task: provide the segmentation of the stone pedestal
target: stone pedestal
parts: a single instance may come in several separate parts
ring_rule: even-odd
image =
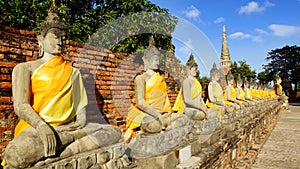
[[[134,162],[140,169],[174,169],[179,162],[178,155],[178,150],[177,153],[174,151],[173,151],[167,154],[154,157],[150,157],[141,159],[134,159],[133,163]]]
[[[193,157],[190,158],[186,161],[182,163],[177,165],[176,168],[177,169],[193,169],[195,165],[196,166],[197,165],[200,159],[200,157],[191,156]]]

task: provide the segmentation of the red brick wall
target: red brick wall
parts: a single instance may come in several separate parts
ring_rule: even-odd
[[[127,110],[131,104],[130,99],[134,96],[133,85],[133,80],[137,73],[143,70],[142,66],[133,62],[133,56],[125,53],[113,52],[106,49],[102,49],[69,41],[67,41],[65,52],[66,59],[75,67],[79,68],[82,74],[89,99],[88,112],[88,120],[90,121],[106,123],[107,122],[114,125],[118,125],[121,129],[125,130],[125,119],[127,114]],[[0,156],[5,147],[12,138],[14,128],[18,119],[14,112],[12,99],[11,80],[11,76],[14,66],[19,63],[34,60],[39,50],[35,33],[29,31],[16,29],[0,25],[0,114]],[[184,69],[182,65],[177,60],[173,54],[167,58],[166,65],[167,69],[166,80],[168,87],[169,98],[172,104],[174,103],[179,90],[178,83],[182,80]],[[177,77],[176,81],[173,77]]]

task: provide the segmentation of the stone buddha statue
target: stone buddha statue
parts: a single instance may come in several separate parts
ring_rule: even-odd
[[[230,123],[234,123],[235,124],[234,126],[230,126],[230,131],[232,131],[236,128],[239,128],[241,124],[240,121],[240,120],[242,117],[242,103],[240,103],[237,99],[237,94],[235,89],[234,84],[235,83],[233,75],[232,76],[231,71],[229,71],[226,77],[227,85],[225,88],[224,96],[226,105],[226,112],[227,112],[230,119]]]
[[[129,110],[126,121],[128,128],[125,133],[124,137],[127,142],[131,139],[135,137],[137,131],[143,135],[149,135],[159,133],[164,130],[168,130],[172,128],[183,126],[187,120],[187,117],[184,115],[180,115],[176,113],[172,113],[171,106],[168,97],[167,90],[167,86],[164,79],[164,75],[159,69],[160,52],[155,46],[155,42],[152,36],[149,42],[149,46],[144,52],[142,59],[144,63],[144,72],[141,74],[135,77],[134,81],[135,97],[132,101],[132,105]]]
[[[63,158],[71,156],[78,153],[105,146],[118,142],[121,136],[120,130],[116,127],[86,122],[86,108],[88,101],[82,78],[78,69],[74,68],[67,63],[61,55],[66,39],[66,26],[61,21],[57,14],[57,10],[54,1],[48,13],[46,20],[41,24],[40,31],[37,35],[40,49],[40,58],[34,61],[27,62],[18,64],[13,70],[12,77],[12,88],[15,113],[19,116],[20,120],[15,129],[14,138],[8,145],[5,150],[4,155],[5,165],[10,167],[21,168],[30,167],[40,160],[52,157],[59,157]]]
[[[276,96],[277,94],[278,100],[281,104],[282,102],[283,107],[288,110],[289,110],[288,98],[285,94],[281,85],[282,80],[280,76],[277,74],[274,79],[274,89]]]
[[[182,87],[179,93],[173,108],[173,110],[178,111],[176,112],[180,114],[182,113],[186,114],[190,119],[197,120],[203,120],[207,115],[208,110],[203,100],[202,95],[202,87],[198,80],[195,77],[197,73],[198,66],[195,60],[194,61],[194,56],[191,54],[186,64],[187,74],[187,76],[183,82]]]
[[[226,77],[227,82],[227,86],[225,88],[224,99],[225,97],[225,102],[228,107],[228,109],[227,109],[229,112],[230,113],[241,108],[241,104],[237,99],[237,95],[236,91],[234,87],[234,83],[235,83],[233,75],[232,76],[231,71],[229,71]]]
[[[252,99],[253,101],[252,97],[250,85],[250,82],[246,79],[248,78],[245,78],[244,85],[245,94],[245,98],[248,102],[249,100],[251,104]]]
[[[221,86],[218,82],[218,81],[220,78],[220,73],[216,66],[215,62],[210,72],[211,80],[211,81],[208,86],[208,98],[206,102],[206,105],[211,109],[213,109],[217,111],[218,112],[218,116],[220,119],[222,114],[225,110],[225,101],[222,87]]]
[[[243,88],[242,89],[243,81],[240,76],[240,74],[238,74],[237,81],[236,94],[236,98],[238,101],[246,106],[248,105],[248,103],[245,98],[245,92]]]

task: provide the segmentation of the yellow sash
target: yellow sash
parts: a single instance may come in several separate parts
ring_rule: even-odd
[[[182,87],[179,92],[173,107],[172,109],[175,111],[177,111],[178,114],[182,114],[185,110],[186,106],[184,102],[182,91]],[[194,82],[191,88],[190,93],[191,99],[194,99],[199,96],[199,95],[202,91],[202,87],[198,80],[195,78],[194,77]]]
[[[215,84],[209,83],[209,87],[212,87],[213,88],[214,98],[215,98],[217,102],[225,104],[225,102],[222,88],[219,84]],[[214,109],[218,111],[218,118],[222,117],[221,116],[222,111],[221,107],[213,103],[209,100],[209,97],[206,102],[206,105],[210,108]]]
[[[241,87],[239,93],[239,98],[244,99],[245,99],[245,93],[243,89]],[[243,103],[243,101],[241,100],[238,101],[241,103]]]
[[[248,88],[246,88],[246,96],[251,99],[252,99],[252,94],[250,89]]]
[[[164,76],[159,74],[160,73],[156,72],[151,77],[146,83],[145,100],[148,104],[154,108],[162,113],[167,112],[171,112],[170,102],[169,101],[167,92],[167,88],[166,84],[164,80]],[[129,139],[134,137],[136,128],[140,127],[143,118],[145,117],[146,113],[142,112],[144,111],[140,109],[136,106],[136,102],[134,98],[132,101],[133,103],[129,110],[126,120],[126,125],[127,123],[128,128],[124,135],[125,140],[129,140]]]
[[[31,78],[31,86],[32,90],[31,97],[31,103],[32,107],[45,121],[54,126],[66,123],[70,121],[75,115],[73,110],[72,97],[72,82],[70,77],[72,73],[72,67],[66,63],[62,56],[55,56],[50,60],[39,67],[34,73]],[[28,123],[21,119],[15,128],[15,132],[14,137],[16,137],[23,131],[30,126]]]
[[[231,90],[230,95],[232,99],[236,99],[236,91],[234,87],[232,86],[231,85]],[[225,101],[226,105],[230,105],[233,103],[229,101],[228,100],[228,90],[226,87],[225,92]]]
[[[279,84],[280,85],[275,85],[274,87],[274,91],[276,95],[281,95],[282,93],[282,86]],[[277,86],[279,87],[279,93],[277,93]]]

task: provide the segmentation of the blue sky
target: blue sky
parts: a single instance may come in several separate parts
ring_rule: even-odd
[[[267,63],[266,59],[267,53],[274,49],[283,47],[286,45],[300,45],[300,0],[276,0],[258,1],[236,0],[149,0],[153,3],[163,8],[167,8],[171,14],[179,18],[179,23],[172,35],[175,48],[175,55],[185,64],[191,52],[196,56],[201,76],[209,76],[208,73],[214,61],[218,66],[222,44],[222,26],[226,25],[227,39],[232,62],[244,60],[258,73],[263,70],[262,65]]]

